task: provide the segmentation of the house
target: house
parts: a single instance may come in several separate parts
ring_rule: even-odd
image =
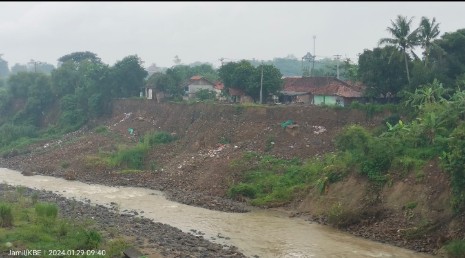
[[[200,90],[203,89],[214,91],[216,92],[214,86],[215,88],[215,84],[210,81],[202,76],[196,75],[197,76],[192,76],[188,82],[185,86],[185,93],[189,99],[194,98],[195,98],[195,93]]]
[[[249,103],[253,102],[253,99],[249,96],[242,90],[237,88],[229,88],[228,90],[230,98],[230,101],[236,103]]]
[[[223,93],[224,89],[224,84],[222,82],[218,81],[216,83],[215,81],[214,89],[216,93],[216,96],[219,101],[226,101],[226,98]]]
[[[345,82],[334,77],[289,77],[283,79],[284,83],[283,90],[279,93],[281,93],[280,101],[284,103],[299,103],[321,105],[323,104],[328,105],[336,105],[345,106],[349,104],[355,99],[359,100],[362,96],[362,87],[355,87]]]
[[[329,85],[319,88],[312,89],[311,94],[312,92],[313,98],[313,104],[318,105],[332,105],[345,106],[350,105],[351,102],[362,97],[362,92],[353,89],[346,85],[339,84],[329,84]]]
[[[158,102],[158,103],[162,102],[165,97],[165,93],[157,90],[152,86],[148,85],[145,86],[145,87],[141,89],[140,96],[140,97],[144,97],[149,100],[153,100]]]

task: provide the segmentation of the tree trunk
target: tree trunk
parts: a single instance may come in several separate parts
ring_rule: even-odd
[[[410,84],[410,80],[409,71],[407,59],[407,55],[405,49],[404,50],[404,58],[406,69],[407,76],[408,82],[409,86]]]
[[[425,46],[425,50],[426,54],[425,59],[425,67],[429,66],[428,65],[430,48],[427,46]]]

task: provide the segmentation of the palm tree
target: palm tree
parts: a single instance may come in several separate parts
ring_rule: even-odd
[[[394,23],[391,19],[391,27],[387,27],[387,31],[394,37],[390,38],[384,38],[380,39],[379,44],[386,44],[393,45],[400,49],[403,54],[405,63],[408,83],[410,84],[410,77],[409,73],[407,55],[407,51],[410,50],[413,56],[416,57],[416,55],[413,51],[413,48],[418,45],[418,39],[417,35],[418,33],[418,29],[411,31],[411,25],[413,17],[408,20],[405,16],[398,15]]]
[[[439,23],[436,23],[436,21],[434,17],[431,21],[427,18],[422,16],[418,33],[419,39],[419,41],[421,45],[425,50],[425,66],[427,66],[431,48],[432,44],[432,40],[438,36],[440,32],[439,29]]]

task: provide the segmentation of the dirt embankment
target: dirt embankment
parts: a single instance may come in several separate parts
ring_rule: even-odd
[[[109,132],[101,134],[90,130],[82,130],[69,135],[58,141],[43,143],[30,148],[29,153],[0,160],[1,165],[32,173],[37,173],[112,185],[124,185],[141,186],[168,192],[175,200],[188,204],[219,210],[240,212],[247,211],[247,206],[224,198],[230,184],[240,179],[242,175],[229,166],[231,160],[241,157],[244,152],[251,151],[270,154],[285,158],[297,157],[304,159],[334,151],[333,139],[344,126],[355,123],[370,127],[380,124],[387,114],[377,116],[371,119],[363,111],[304,106],[247,107],[234,105],[156,103],[142,100],[118,100],[113,103],[113,113],[111,118],[93,123],[107,126]],[[324,196],[311,192],[305,197],[286,208],[297,214],[305,214],[326,224],[328,217],[323,214],[333,213],[347,218],[341,219],[340,228],[361,236],[425,252],[433,252],[448,239],[463,235],[464,219],[453,216],[450,210],[448,180],[438,167],[437,162],[432,162],[421,177],[412,177],[375,189],[362,178],[354,176],[331,186]],[[90,164],[91,157],[116,150],[119,144],[134,145],[147,131],[164,131],[176,136],[178,140],[172,143],[155,147],[145,160],[147,171],[135,174],[122,174],[112,169],[96,164]],[[299,126],[283,129],[281,123],[291,119]],[[134,136],[129,133],[130,127],[134,132]]]

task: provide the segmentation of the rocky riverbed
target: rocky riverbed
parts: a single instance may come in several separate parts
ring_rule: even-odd
[[[68,199],[50,191],[42,191],[26,188],[24,192],[24,196],[31,196],[34,192],[38,193],[39,201],[55,203],[59,208],[60,214],[62,217],[74,220],[93,220],[98,230],[103,232],[103,235],[107,235],[111,232],[125,237],[132,240],[135,247],[151,257],[246,257],[233,246],[222,245],[210,242],[202,237],[202,232],[193,229],[188,234],[176,228],[165,224],[155,222],[134,211],[118,211],[118,208],[110,203],[108,207],[101,205],[92,205],[89,201],[83,202],[71,199]],[[16,190],[16,187],[0,184],[0,191],[2,195]]]

